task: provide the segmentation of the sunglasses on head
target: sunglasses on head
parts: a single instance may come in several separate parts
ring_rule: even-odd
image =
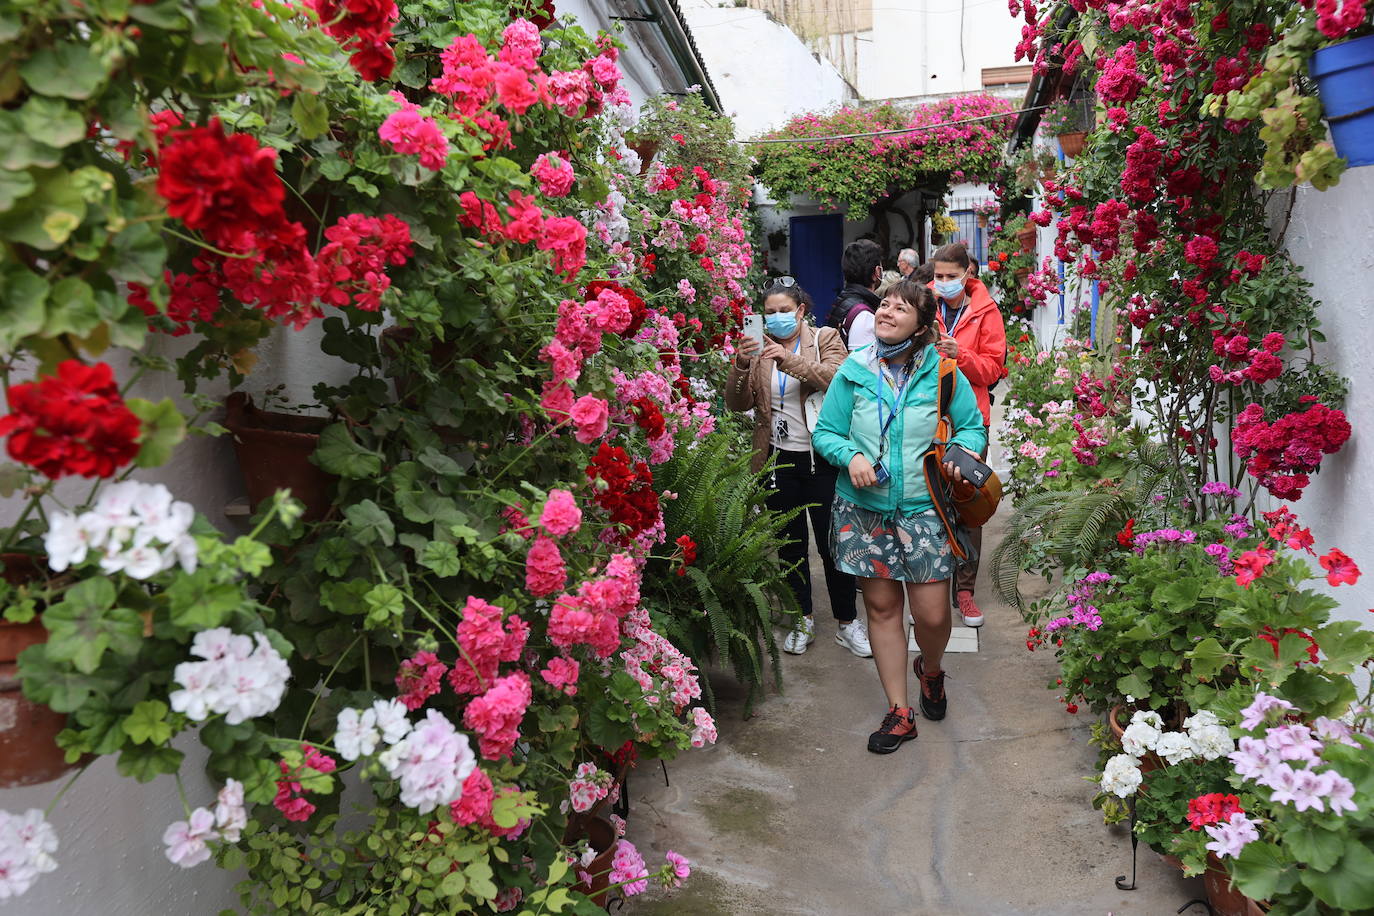
[[[790,288],[797,285],[797,280],[790,276],[782,276],[766,281],[763,287],[763,292],[767,292],[776,288]]]

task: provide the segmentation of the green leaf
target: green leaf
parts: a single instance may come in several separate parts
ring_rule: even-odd
[[[107,674],[84,674],[64,665],[59,668],[49,656],[50,644],[27,647],[20,655],[19,665],[24,691],[29,698],[49,706],[56,712],[70,713],[80,709],[93,695],[106,696],[119,688],[123,680]]]
[[[9,210],[17,200],[31,193],[36,186],[32,176],[26,171],[13,171],[6,169],[0,171],[0,213]]]
[[[368,626],[386,627],[391,625],[392,619],[400,617],[404,610],[404,596],[400,589],[388,583],[381,583],[372,587],[364,596],[364,601],[368,608],[367,622]]]
[[[87,206],[80,189],[65,169],[38,169],[32,173],[36,184],[34,191],[19,201],[9,210],[0,214],[0,236],[46,251],[54,250],[65,243],[85,217]],[[60,309],[68,306],[66,296],[58,298],[57,287],[67,283],[73,293],[77,287],[85,287],[86,292],[80,295],[83,301],[91,299],[90,288],[76,277],[67,277],[54,287],[53,304]],[[92,301],[88,310],[95,324],[99,321]],[[47,334],[52,337],[67,331],[66,326]],[[0,131],[0,148],[3,148],[3,131]],[[76,336],[84,336],[85,331],[75,330]]]
[[[46,280],[19,264],[11,263],[0,270],[0,357],[12,354],[21,340],[42,330],[45,319],[45,304],[49,287]]]
[[[156,403],[142,399],[132,398],[126,401],[129,408],[139,419],[141,427],[140,448],[135,460],[137,467],[156,467],[165,464],[170,458],[175,447],[185,439],[187,429],[185,419],[177,409],[174,401],[170,397]]]
[[[167,258],[166,246],[157,232],[146,222],[133,223],[113,237],[112,242],[114,256],[109,265],[109,274],[116,279],[148,285],[155,284],[161,275]]]
[[[612,750],[619,748],[627,741],[634,737],[634,729],[625,723],[614,721],[608,714],[609,703],[599,702],[591,710],[587,717],[585,725],[585,733],[588,738],[601,748]]]
[[[170,747],[137,745],[130,747],[126,747],[120,755],[117,765],[118,772],[123,776],[135,778],[140,783],[150,782],[158,776],[177,772],[184,757],[182,752]]]
[[[19,110],[20,123],[30,138],[54,148],[63,148],[84,139],[87,132],[86,120],[80,113],[59,100],[36,95],[30,97]]]
[[[222,625],[229,615],[243,606],[246,599],[239,584],[215,582],[213,573],[204,567],[191,574],[178,576],[166,593],[169,603],[170,619],[175,625],[195,631],[200,631]]]
[[[317,95],[302,92],[296,94],[291,107],[291,114],[298,127],[303,138],[308,140],[324,135],[329,129],[329,112],[327,104]]]
[[[1257,900],[1266,900],[1273,896],[1282,872],[1289,864],[1277,845],[1262,841],[1255,841],[1246,845],[1231,866],[1232,880],[1245,895]]]
[[[163,745],[171,738],[173,731],[167,717],[170,710],[166,704],[158,700],[146,700],[136,705],[130,715],[124,718],[121,724],[123,731],[137,744],[150,743],[156,745]]]
[[[424,566],[432,570],[441,577],[449,577],[456,576],[460,570],[461,565],[455,544],[439,541],[430,541],[419,555],[419,562]]]
[[[47,655],[52,661],[69,662],[82,674],[92,674],[97,670],[106,651],[112,649],[120,656],[130,659],[137,655],[141,645],[143,625],[141,617],[132,610],[113,607],[116,596],[113,584],[107,579],[84,579],[66,592],[63,601],[44,611],[43,621],[49,632]]]
[[[328,472],[348,479],[365,479],[376,475],[381,471],[382,455],[358,444],[349,433],[346,424],[338,423],[327,427],[322,431],[319,444],[313,456],[315,463]]]
[[[1302,871],[1302,882],[1314,892],[1320,900],[1339,912],[1357,913],[1374,908],[1374,852],[1351,837],[1349,842],[1341,839],[1346,851],[1336,865],[1324,872],[1309,868]]]
[[[1374,655],[1374,633],[1361,628],[1357,622],[1350,620],[1342,620],[1321,628],[1313,634],[1324,656],[1322,668],[1330,673],[1348,675],[1365,660]]]
[[[385,546],[392,546],[395,540],[395,529],[391,518],[373,500],[367,499],[346,508],[345,513],[359,544],[369,544],[380,539]]]
[[[1216,676],[1230,661],[1230,655],[1214,637],[1208,637],[1197,644],[1194,649],[1185,654],[1189,662],[1191,674],[1199,680],[1205,682]]]
[[[1295,859],[1318,871],[1327,871],[1340,859],[1345,847],[1345,834],[1328,830],[1317,824],[1309,822],[1303,822],[1284,830],[1282,836],[1284,844],[1291,850]]]
[[[0,110],[0,167],[17,172],[32,166],[50,169],[58,165],[62,159],[60,151],[29,138],[23,129],[17,112]]]
[[[106,78],[106,68],[90,46],[69,42],[58,42],[39,50],[19,67],[20,74],[35,93],[73,99],[86,99],[91,97]]]
[[[1174,613],[1178,613],[1190,610],[1195,607],[1203,585],[1202,580],[1195,578],[1185,578],[1158,586],[1154,591],[1151,600],[1152,604]]]

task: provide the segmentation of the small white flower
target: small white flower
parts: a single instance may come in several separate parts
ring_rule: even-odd
[[[57,512],[50,517],[49,528],[44,537],[44,549],[47,554],[50,568],[57,573],[84,562],[90,549],[99,546],[95,533],[82,525],[80,519],[68,513]]]
[[[170,861],[184,868],[189,868],[208,860],[211,853],[206,841],[218,838],[214,828],[214,815],[204,807],[193,810],[188,821],[175,822],[167,827],[163,835],[163,841],[166,846],[165,854]]]
[[[382,733],[382,740],[389,745],[395,745],[408,735],[413,727],[407,716],[408,710],[399,700],[375,700],[371,709],[375,715],[375,723]]]
[[[1131,756],[1138,758],[1154,750],[1161,736],[1161,732],[1148,721],[1135,721],[1125,729],[1121,739],[1121,743],[1124,751]]]
[[[1136,759],[1128,754],[1118,754],[1109,759],[1104,769],[1100,784],[1102,791],[1124,798],[1135,793],[1143,779]]]
[[[337,730],[333,740],[334,747],[345,760],[351,761],[374,753],[381,736],[376,727],[377,713],[372,709],[360,710],[347,708],[340,712],[337,721]]]
[[[1154,749],[1156,753],[1171,765],[1177,764],[1193,758],[1195,754],[1192,742],[1187,734],[1178,732],[1169,732],[1161,735]]]
[[[1191,734],[1196,729],[1207,728],[1217,726],[1220,722],[1219,718],[1213,713],[1207,710],[1201,710],[1186,718],[1183,723],[1185,729]]]
[[[1195,754],[1206,760],[1212,760],[1231,754],[1235,749],[1235,741],[1230,737],[1229,729],[1225,726],[1217,724],[1212,726],[1190,729],[1189,738]]]

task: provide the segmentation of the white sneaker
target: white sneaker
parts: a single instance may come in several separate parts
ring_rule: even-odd
[[[809,617],[802,617],[799,626],[789,633],[783,644],[783,650],[788,653],[798,655],[804,653],[809,646],[815,641],[815,627],[813,619]]]
[[[840,624],[837,628],[835,640],[838,644],[846,648],[857,657],[864,658],[872,657],[872,651],[868,635],[864,623],[857,620],[844,624]]]

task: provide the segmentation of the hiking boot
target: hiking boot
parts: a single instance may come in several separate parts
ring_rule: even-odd
[[[968,627],[977,628],[984,625],[984,615],[975,602],[971,591],[959,591],[957,597],[957,604],[964,625]]]
[[[944,685],[945,674],[943,670],[935,674],[927,675],[924,670],[923,656],[918,655],[913,664],[913,669],[920,685],[920,697],[919,704],[923,715],[930,720],[940,720],[945,717],[947,709],[947,698]]]
[[[887,712],[879,729],[869,736],[867,748],[871,752],[881,754],[893,753],[904,742],[916,738],[918,733],[916,727],[914,710],[909,707],[904,709],[894,705]]]
[[[804,653],[815,640],[815,626],[812,617],[802,617],[800,622],[794,630],[788,634],[783,643],[783,650],[788,653],[798,655]]]
[[[872,651],[866,628],[862,622],[856,620],[838,625],[834,641],[846,648],[854,655],[861,658],[867,658],[872,657]]]

